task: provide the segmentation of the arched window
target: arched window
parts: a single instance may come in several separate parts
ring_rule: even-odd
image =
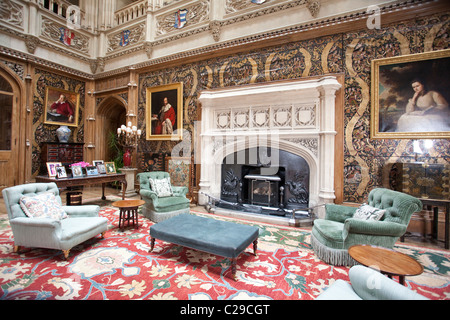
[[[13,98],[13,91],[12,87],[8,81],[0,75],[0,150],[11,150],[12,128],[12,120]]]

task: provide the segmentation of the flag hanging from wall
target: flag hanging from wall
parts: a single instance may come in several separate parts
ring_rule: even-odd
[[[74,39],[75,35],[70,29],[68,29],[61,27],[60,30],[60,41],[69,46],[71,45],[72,39]]]
[[[186,17],[188,10],[186,9],[182,9],[184,10],[178,10],[175,14],[175,22],[174,27],[178,29],[183,28],[185,25],[187,21],[186,22]]]
[[[125,30],[121,32],[121,36],[120,40],[119,45],[123,47],[127,45],[128,45],[129,41],[130,30],[129,32],[129,30]]]

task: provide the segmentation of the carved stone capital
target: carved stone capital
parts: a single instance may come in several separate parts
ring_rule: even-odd
[[[320,8],[321,5],[319,0],[307,0],[307,7],[309,10],[311,14],[314,18],[316,18],[319,12]]]
[[[25,43],[28,51],[30,54],[34,54],[35,50],[40,42],[39,38],[33,35],[26,35],[25,39]]]
[[[152,55],[153,49],[153,43],[149,41],[145,41],[144,44],[144,49],[148,58],[150,59]]]
[[[219,21],[215,20],[213,22],[212,20],[209,24],[210,31],[212,35],[214,40],[217,42],[220,40],[221,24]]]
[[[93,73],[95,74],[97,72],[102,72],[104,71],[105,63],[105,58],[101,57],[99,57],[99,58],[91,60],[90,63],[90,68],[92,72]]]

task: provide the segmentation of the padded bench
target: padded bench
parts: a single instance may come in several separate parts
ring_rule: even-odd
[[[256,255],[257,245],[257,241],[260,230],[256,227],[217,220],[212,218],[206,218],[188,214],[182,214],[155,224],[150,227],[151,245],[150,252],[153,250],[155,241],[157,239],[205,252],[230,258],[232,262],[232,274],[234,279],[236,271],[236,264],[237,258],[252,242],[255,256]]]

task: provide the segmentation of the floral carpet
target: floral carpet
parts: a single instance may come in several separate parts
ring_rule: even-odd
[[[60,251],[25,247],[19,254],[13,252],[13,235],[7,219],[0,220],[0,300],[125,300],[134,299],[157,300],[201,300],[268,299],[282,300],[295,299],[312,300],[337,279],[348,280],[348,268],[331,266],[320,261],[315,255],[310,245],[310,234],[308,230],[239,220],[196,212],[191,213],[235,222],[252,224],[260,228],[257,256],[253,255],[252,245],[239,256],[237,263],[236,282],[231,276],[230,259],[205,253],[157,240],[153,252],[149,253],[150,244],[149,229],[153,223],[140,216],[138,229],[130,228],[120,231],[118,227],[118,209],[105,205],[99,214],[109,219],[109,228],[104,239],[94,238],[72,249],[69,258],[65,261]],[[406,286],[429,298],[445,300],[450,299],[450,251],[434,250],[402,245],[398,245],[394,248],[417,259],[424,266],[425,272],[418,276],[406,277]]]

